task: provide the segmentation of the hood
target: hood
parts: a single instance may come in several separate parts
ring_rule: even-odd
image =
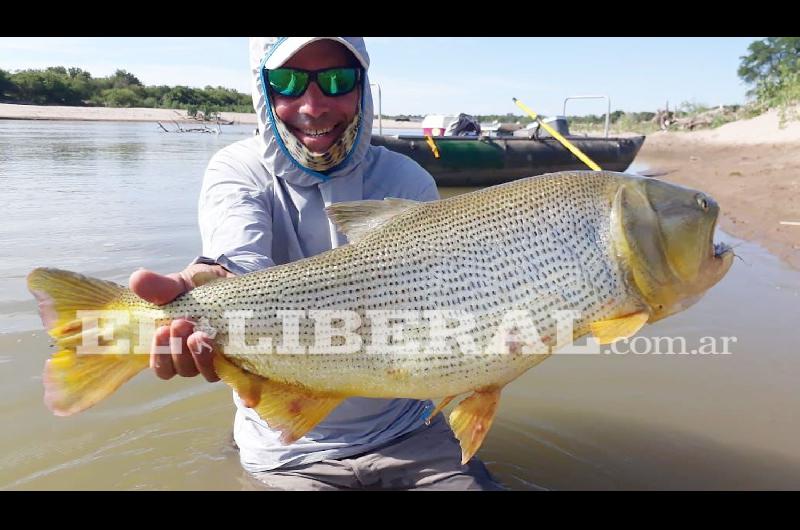
[[[296,37],[250,37],[250,50],[251,89],[254,107],[257,117],[261,149],[262,161],[270,173],[296,186],[313,186],[326,181],[351,174],[362,162],[370,146],[373,118],[373,104],[367,69],[370,60],[362,37],[327,37],[340,41],[349,48],[365,67],[365,74],[362,79],[361,116],[355,143],[350,153],[341,164],[324,174],[304,167],[290,155],[280,138],[273,122],[274,118],[265,96],[261,73],[262,66],[267,60],[281,64],[302,47],[320,38]]]

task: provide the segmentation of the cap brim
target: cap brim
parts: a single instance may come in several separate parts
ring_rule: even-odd
[[[343,45],[356,57],[363,68],[368,69],[368,64],[365,59],[354,46],[345,39],[341,37],[289,37],[279,44],[277,48],[264,63],[265,68],[270,69],[278,68],[282,66],[295,54],[307,45],[320,40],[326,39],[335,41]]]

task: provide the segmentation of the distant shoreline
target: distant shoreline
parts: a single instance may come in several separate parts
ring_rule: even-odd
[[[184,109],[142,108],[81,107],[77,106],[47,106],[8,104],[0,104],[0,119],[31,120],[84,121],[160,122],[199,123],[203,122],[190,117]],[[257,125],[256,113],[220,112],[219,116],[222,121],[236,124]],[[382,119],[382,128],[399,129],[421,129],[421,123]],[[378,120],[374,119],[374,127],[377,127]]]

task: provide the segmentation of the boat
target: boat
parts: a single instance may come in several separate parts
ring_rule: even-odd
[[[487,186],[508,182],[535,175],[560,171],[588,169],[586,165],[544,129],[540,130],[536,122],[527,127],[516,124],[487,124],[479,127],[478,133],[468,128],[467,136],[447,135],[448,131],[458,130],[457,121],[464,116],[433,115],[425,118],[422,135],[373,135],[372,144],[409,156],[429,172],[440,187]],[[544,120],[604,170],[624,172],[633,161],[644,143],[645,136],[609,137],[610,100],[609,99],[604,136],[582,136],[570,134],[565,112],[560,116],[554,116]],[[609,98],[605,96],[572,96],[565,99],[564,108],[569,99]]]
[[[570,170],[589,169],[554,137],[494,137],[490,136],[464,137],[456,136],[440,137],[413,135],[381,136],[375,135],[371,143],[411,157],[431,174],[439,186],[489,186],[540,174]],[[625,137],[586,137],[566,136],[571,142],[604,170],[625,171],[635,158],[645,140],[645,136]]]

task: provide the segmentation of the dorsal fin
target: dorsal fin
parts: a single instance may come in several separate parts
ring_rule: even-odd
[[[325,209],[329,217],[335,224],[338,230],[347,236],[349,242],[353,243],[359,240],[371,231],[382,225],[397,215],[421,203],[412,200],[393,198],[389,198],[382,200],[367,200],[336,203],[329,206]]]

